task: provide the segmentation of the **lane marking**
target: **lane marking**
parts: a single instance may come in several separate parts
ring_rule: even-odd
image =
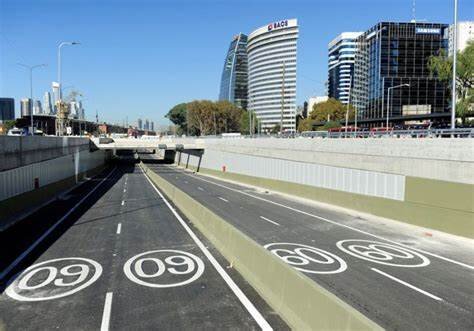
[[[267,218],[263,216],[260,216],[260,218],[275,225],[280,226],[280,224]]]
[[[218,197],[219,199],[225,202],[230,202],[226,199],[221,197]]]
[[[0,280],[2,279],[19,263],[37,246],[60,224],[73,212],[98,188],[115,172],[116,168],[115,166],[108,175],[104,178],[87,194],[52,226],[40,237],[19,256],[6,268],[0,273]]]
[[[273,330],[269,324],[257,309],[222,267],[201,241],[190,228],[164,196],[153,183],[140,166],[141,170],[147,180],[167,206],[193,240],[213,266],[242,304],[258,324],[262,330]]]
[[[106,295],[103,313],[101,327],[100,331],[108,331],[109,329],[111,311],[112,305],[113,293],[111,292],[107,292]]]
[[[184,181],[185,184],[189,184],[188,181]]]
[[[421,293],[438,301],[442,301],[444,300],[430,293],[419,288],[404,281],[386,273],[376,268],[372,268],[370,269],[393,280],[412,289]]]
[[[189,176],[205,182],[210,183],[223,188],[269,203],[308,216],[318,219],[322,221],[330,223],[337,226],[346,228],[360,233],[404,247],[413,250],[435,257],[441,260],[455,264],[469,269],[474,270],[474,266],[458,261],[433,253],[427,251],[419,248],[415,248],[386,238],[382,236],[376,235],[338,222],[307,212],[276,202],[235,189],[226,186],[221,184],[217,183],[204,179],[199,176],[193,176],[184,172],[182,172]]]
[[[205,190],[201,187],[198,187],[198,190],[204,191]]]
[[[126,188],[124,188],[123,192],[125,193],[126,192]]]
[[[116,234],[120,234],[121,232],[121,223],[118,223],[117,227]]]
[[[125,203],[124,199],[123,201],[122,199],[121,205],[123,206]]]

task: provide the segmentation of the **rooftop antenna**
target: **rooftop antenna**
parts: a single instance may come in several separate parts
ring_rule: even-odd
[[[413,0],[412,5],[412,18],[411,22],[414,23],[416,23],[416,0]]]

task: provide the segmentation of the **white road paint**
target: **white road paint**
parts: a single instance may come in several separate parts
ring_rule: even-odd
[[[112,305],[113,293],[111,292],[107,292],[106,294],[104,307],[101,326],[101,331],[108,331],[109,329],[110,320]]]
[[[19,301],[25,301],[29,302],[44,301],[65,297],[73,294],[89,286],[97,280],[101,275],[103,270],[101,265],[95,261],[88,258],[70,257],[68,258],[61,258],[49,260],[32,265],[21,273],[7,288],[5,293],[12,298]],[[41,275],[41,283],[34,285],[29,285],[29,283],[36,283],[38,280],[30,282],[39,274]],[[46,270],[48,276],[43,280]]]
[[[125,200],[122,200],[121,205],[123,206],[125,204]]]
[[[188,181],[184,181],[185,184],[189,184]]]
[[[205,190],[201,187],[198,187],[198,190],[203,191]]]
[[[19,263],[37,246],[60,224],[73,212],[98,188],[115,172],[116,168],[115,168],[104,178],[87,194],[63,216],[40,237],[31,245],[19,256],[7,267],[0,273],[0,280],[2,279]]]
[[[116,234],[120,234],[121,232],[121,223],[118,223],[117,227]]]
[[[219,199],[225,202],[230,202],[226,199],[221,197],[218,197]]]
[[[423,267],[430,264],[430,260],[418,252],[401,247],[381,242],[357,239],[350,239],[337,242],[336,246],[344,252],[357,258],[372,262],[385,265],[401,267]]]
[[[237,285],[218,262],[201,241],[181,217],[164,196],[156,187],[143,170],[142,171],[148,181],[160,197],[178,220],[183,227],[210,262],[229,287],[254,319],[257,322],[261,329],[266,331],[273,330],[272,328],[258,310]]]
[[[131,281],[144,286],[156,288],[168,288],[182,286],[190,283],[196,280],[203,274],[205,267],[203,261],[195,255],[190,253],[178,250],[164,249],[144,252],[134,256],[127,261],[123,268],[124,273]],[[166,282],[160,279],[160,276],[170,276],[168,275],[187,275],[186,279],[179,278],[180,280],[176,282]],[[143,262],[154,263],[157,270],[154,274],[147,274],[143,269]],[[186,264],[186,270],[179,271],[173,267],[177,266],[182,266]],[[150,281],[155,279],[155,282]],[[166,279],[168,277],[161,277]]]
[[[337,226],[346,228],[354,231],[360,233],[382,240],[413,250],[415,250],[424,254],[432,256],[437,258],[469,269],[474,270],[474,266],[455,260],[418,248],[411,247],[401,243],[388,239],[384,237],[361,230],[348,225],[343,224],[337,221],[332,220],[307,212],[298,209],[293,207],[289,206],[251,194],[247,192],[238,190],[203,178],[199,176],[193,176],[184,172],[187,175],[202,181],[227,189],[231,191],[239,193],[253,198],[262,201],[296,212],[300,214],[315,218],[325,222],[330,223]]]
[[[395,277],[380,270],[375,268],[372,268],[370,269],[395,281],[410,288],[431,298],[438,301],[442,301],[444,300],[426,291],[421,289],[402,280]]]
[[[263,216],[260,216],[260,218],[266,221],[275,225],[280,226],[280,224],[267,218]]]
[[[126,192],[126,188],[124,188],[123,192],[125,193]]]

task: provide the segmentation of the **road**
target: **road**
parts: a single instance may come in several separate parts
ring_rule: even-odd
[[[174,166],[159,164],[148,164],[150,168],[263,246],[361,312],[386,329],[419,330],[474,330],[474,245],[469,240],[460,240],[460,244],[419,234],[420,228],[408,228],[417,235],[406,234],[394,224],[353,217],[342,211],[310,204],[263,191],[182,170]]]
[[[136,165],[119,165],[67,193],[63,198],[45,207],[0,235],[2,246],[1,270],[2,292],[0,296],[0,329],[19,330],[71,329],[77,330],[140,329],[288,329],[285,324],[229,265],[217,251],[161,196]]]

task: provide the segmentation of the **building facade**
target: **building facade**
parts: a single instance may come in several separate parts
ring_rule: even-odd
[[[142,130],[143,128],[143,122],[141,118],[138,118],[137,122],[137,126],[139,130]]]
[[[34,113],[35,115],[39,115],[43,114],[43,110],[42,105],[40,100],[35,100],[33,104],[34,105],[33,109],[34,107]]]
[[[262,131],[269,131],[283,123],[282,128],[284,132],[294,132],[296,124],[296,95],[297,73],[297,44],[299,31],[297,19],[289,19],[271,23],[255,30],[249,35],[247,47],[248,59],[248,82],[249,104],[248,109],[254,112],[261,124]]]
[[[428,65],[430,56],[439,54],[443,51],[447,52],[448,45],[447,34],[448,25],[435,23],[424,23],[412,22],[408,23],[380,22],[357,38],[357,48],[354,69],[354,90],[352,94],[360,123],[372,126],[379,126],[384,125],[388,113],[391,125],[426,123],[433,121],[444,121],[449,115],[449,95],[448,84],[439,80],[431,75]],[[390,100],[388,100],[388,89],[404,84],[410,85],[391,89]]]
[[[52,103],[51,96],[50,92],[45,92],[44,96],[43,97],[43,110],[45,114],[49,115],[53,114],[53,107]]]
[[[6,121],[15,119],[15,106],[14,99],[12,98],[0,98],[0,124]]]
[[[458,25],[457,32],[457,51],[463,51],[467,46],[468,42],[474,40],[474,21],[465,21],[463,22],[458,22],[457,27]],[[449,49],[448,53],[450,57],[453,55],[454,43],[454,23],[449,28]]]
[[[247,47],[247,36],[241,33],[234,37],[229,47],[222,72],[220,89],[219,100],[226,100],[233,103],[240,108],[247,109],[247,98],[248,70]]]
[[[354,66],[356,47],[356,40],[363,32],[343,32],[328,44],[328,96],[338,100],[342,103],[345,104],[349,103],[351,89],[353,86],[353,80]]]
[[[25,98],[20,100],[20,109],[21,117],[23,117],[30,116],[32,113],[32,103],[30,98]]]
[[[316,96],[314,97],[310,97],[308,100],[308,116],[310,115],[313,110],[314,105],[324,102],[328,101],[329,97],[327,96]]]

